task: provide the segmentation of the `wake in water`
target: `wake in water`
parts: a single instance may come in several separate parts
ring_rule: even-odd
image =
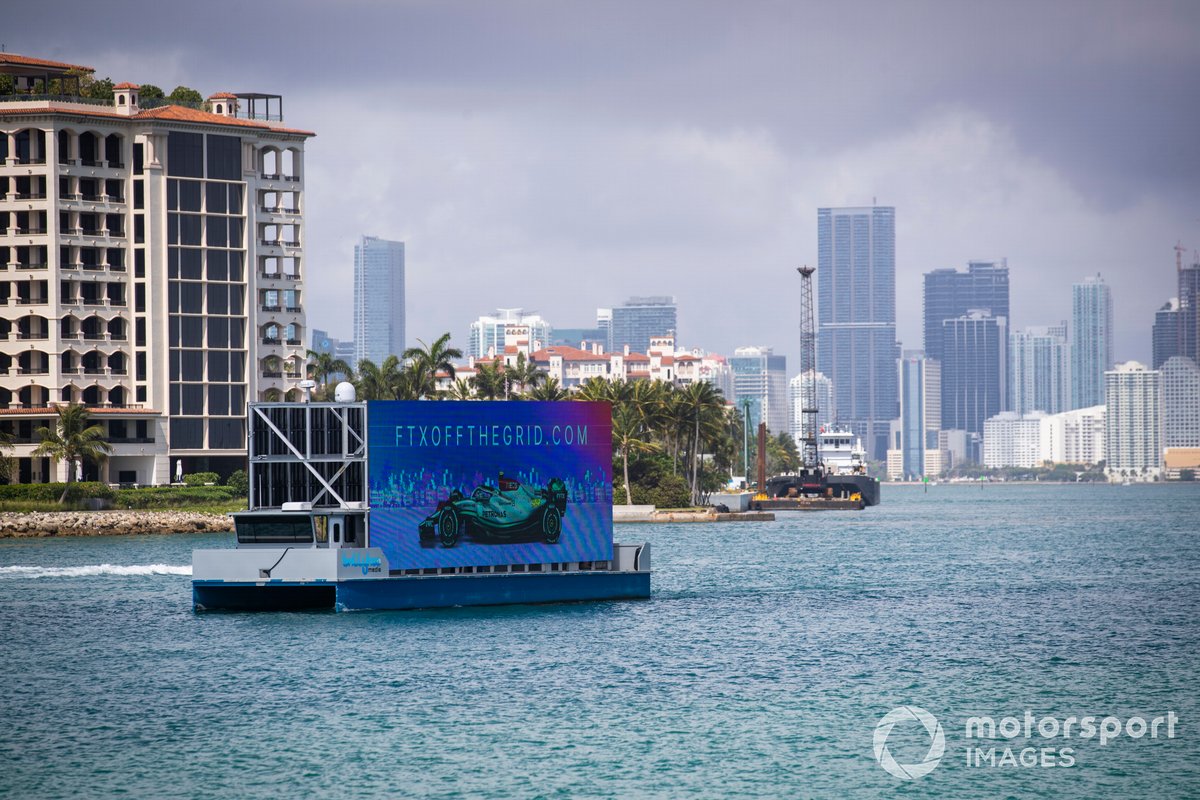
[[[117,576],[192,575],[192,567],[161,564],[143,565],[123,565],[102,564],[68,567],[18,566],[0,566],[0,578],[86,577],[108,575]]]

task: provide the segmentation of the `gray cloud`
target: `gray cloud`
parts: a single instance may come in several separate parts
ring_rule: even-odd
[[[1148,358],[1151,313],[1172,290],[1173,244],[1178,237],[1200,247],[1198,111],[1200,7],[1194,3],[858,3],[808,7],[797,3],[303,2],[175,4],[119,3],[55,7],[63,20],[87,15],[88,25],[54,25],[29,3],[5,11],[8,50],[92,64],[114,79],[284,93],[288,123],[318,130],[309,152],[307,241],[312,323],[349,335],[345,276],[354,238],[363,232],[407,240],[410,272],[410,331],[423,336],[449,329],[462,338],[469,319],[498,304],[538,307],[559,326],[585,324],[596,308],[635,293],[676,293],[685,342],[723,351],[748,343],[772,344],[791,355],[797,338],[793,265],[815,261],[815,208],[878,201],[898,207],[898,300],[901,338],[910,346],[920,341],[920,273],[979,257],[1009,256],[1017,325],[1050,322],[1069,314],[1070,282],[1100,270],[1117,288],[1118,356]]]

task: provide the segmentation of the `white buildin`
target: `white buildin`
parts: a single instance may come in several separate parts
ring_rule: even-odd
[[[822,373],[814,372],[812,378],[815,385],[815,396],[818,410],[816,422],[818,430],[830,428],[836,415],[835,399],[832,381]],[[791,434],[799,446],[801,445],[802,409],[803,389],[810,378],[802,373],[793,377],[789,382],[789,426]]]
[[[1030,468],[1039,466],[1049,458],[1043,443],[1048,443],[1050,423],[1046,414],[1036,411],[1023,416],[1011,411],[1001,413],[986,420],[984,424],[983,445],[983,464],[989,468],[1016,467]]]
[[[1172,356],[1160,367],[1163,408],[1163,448],[1200,448],[1200,369],[1192,359],[1185,356]]]
[[[493,358],[504,353],[505,343],[514,335],[508,331],[509,326],[526,329],[524,335],[529,341],[529,347],[534,351],[542,349],[550,340],[551,325],[537,313],[526,313],[520,308],[500,308],[495,315],[485,315],[470,324],[467,353],[468,357],[476,359]]]
[[[1156,478],[1162,466],[1162,427],[1160,373],[1131,360],[1105,372],[1106,416],[1106,470],[1112,480]]]
[[[1047,417],[1049,424],[1049,441],[1041,443],[1045,459],[1055,463],[1093,465],[1105,460],[1105,428],[1106,406],[1100,405],[1067,411]]]
[[[1009,336],[1009,389],[1008,410],[1021,414],[1036,410],[1051,414],[1057,414],[1071,407],[1071,382],[1070,378],[1071,352],[1067,336],[1067,322],[1058,326],[1031,328],[1011,332]]]
[[[200,109],[141,99],[135,84],[117,84],[112,101],[46,94],[52,80],[65,95],[92,69],[0,52],[0,74],[12,76],[21,95],[0,98],[0,409],[6,409],[0,428],[16,435],[17,478],[22,481],[64,479],[65,465],[31,457],[34,429],[51,422],[55,405],[80,402],[93,410],[115,448],[114,456],[101,467],[85,466],[85,477],[116,483],[166,483],[180,460],[184,472],[213,470],[224,474],[244,466],[246,455],[245,405],[249,399],[299,399],[305,359],[305,316],[303,308],[304,146],[311,132],[283,127],[279,96],[215,94]]]

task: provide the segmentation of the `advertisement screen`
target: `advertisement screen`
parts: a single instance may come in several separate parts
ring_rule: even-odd
[[[392,570],[422,568],[610,560],[612,556],[611,406],[601,402],[376,401],[368,403],[370,545],[383,549]]]

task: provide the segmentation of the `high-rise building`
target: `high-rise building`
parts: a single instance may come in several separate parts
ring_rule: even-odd
[[[745,406],[749,406],[752,431],[756,430],[760,421],[765,421],[772,434],[778,434],[789,430],[788,390],[786,372],[786,356],[773,354],[772,348],[756,347],[737,348],[733,357],[728,360],[733,377],[734,401],[739,411]]]
[[[1113,308],[1110,290],[1098,274],[1073,286],[1071,385],[1071,408],[1081,408],[1105,403],[1105,372],[1113,366]]]
[[[355,363],[367,358],[379,366],[389,355],[401,356],[406,348],[405,315],[405,251],[403,242],[387,240],[372,236],[363,236],[354,249],[354,322]]]
[[[1152,332],[1152,369],[1158,369],[1169,359],[1182,353],[1182,333],[1180,329],[1181,319],[1180,306],[1178,298],[1172,298],[1156,311]]]
[[[1162,431],[1160,373],[1132,360],[1104,373],[1106,406],[1106,469],[1111,479],[1155,477],[1162,466]]]
[[[1191,358],[1184,356],[1174,356],[1166,361],[1159,371],[1161,384],[1163,421],[1163,448],[1200,448],[1200,368]]]
[[[1200,363],[1200,285],[1200,262],[1189,265],[1180,265],[1178,277],[1178,296],[1170,300],[1156,312],[1153,330],[1153,368],[1157,369],[1171,357],[1181,355],[1191,358],[1195,362]]]
[[[890,423],[898,414],[896,359],[899,355],[896,338],[895,267],[895,209],[891,207],[819,208],[818,212],[818,290],[817,369],[833,381],[838,420],[860,436],[874,459],[885,459]]]
[[[669,296],[647,296],[643,297],[632,297],[622,306],[609,309],[598,309],[598,321],[603,325],[602,311],[611,311],[607,348],[610,352],[622,351],[626,345],[632,352],[645,353],[649,349],[651,338],[674,335],[678,340],[676,299]]]
[[[531,351],[538,350],[548,345],[552,335],[551,325],[537,313],[526,313],[522,308],[500,308],[495,315],[484,315],[471,323],[468,338],[467,356],[477,359],[486,358],[490,353],[496,356],[503,356],[507,339],[511,329],[513,334],[521,333],[520,338],[524,339]],[[570,346],[577,347],[580,342],[575,342]]]
[[[1033,328],[1011,332],[1009,338],[1009,396],[1007,408],[1020,416],[1036,410],[1051,414],[1067,410],[1070,402],[1070,351],[1065,322],[1060,326]]]
[[[898,477],[914,479],[939,473],[944,460],[939,457],[927,458],[927,454],[939,450],[938,435],[941,428],[941,363],[927,358],[922,351],[905,351],[898,363],[900,407],[896,428],[897,437],[892,443],[899,452],[896,460]]]
[[[1044,445],[1050,440],[1046,433],[1050,428],[1049,417],[1041,411],[1034,411],[1024,415],[1011,411],[1006,411],[985,420],[983,442],[983,465],[990,468],[1016,467],[1029,468],[1040,466],[1046,459]]]
[[[52,424],[52,406],[74,402],[89,407],[115,451],[105,463],[84,465],[84,477],[113,483],[166,484],[177,471],[228,473],[246,464],[246,400],[301,398],[306,336],[303,304],[304,146],[311,133],[281,125],[279,96],[215,94],[200,109],[142,97],[136,84],[117,84],[110,104],[77,97],[80,73],[91,74],[92,68],[0,53],[0,73],[13,79],[19,95],[0,98],[0,398],[0,408],[9,408],[0,428],[16,435],[17,480],[25,482],[65,479],[66,464],[32,456],[38,427]]]
[[[1003,411],[1007,391],[1006,356],[1008,338],[1006,318],[993,316],[985,311],[972,311],[960,317],[943,321],[942,366],[942,426],[947,429],[961,429],[974,434],[982,434],[985,420]]]
[[[818,429],[829,428],[835,420],[835,399],[832,382],[820,372],[815,372],[811,378],[814,382],[818,413],[816,421]],[[803,391],[810,377],[798,373],[789,382],[789,429],[796,441],[799,448],[802,443],[802,425]]]
[[[924,345],[926,357],[937,360],[942,358],[942,324],[945,320],[958,318],[971,310],[987,311],[991,316],[1011,319],[1010,308],[1009,273],[1006,258],[998,261],[970,261],[966,272],[950,269],[938,269],[924,275],[923,309],[924,315]]]

